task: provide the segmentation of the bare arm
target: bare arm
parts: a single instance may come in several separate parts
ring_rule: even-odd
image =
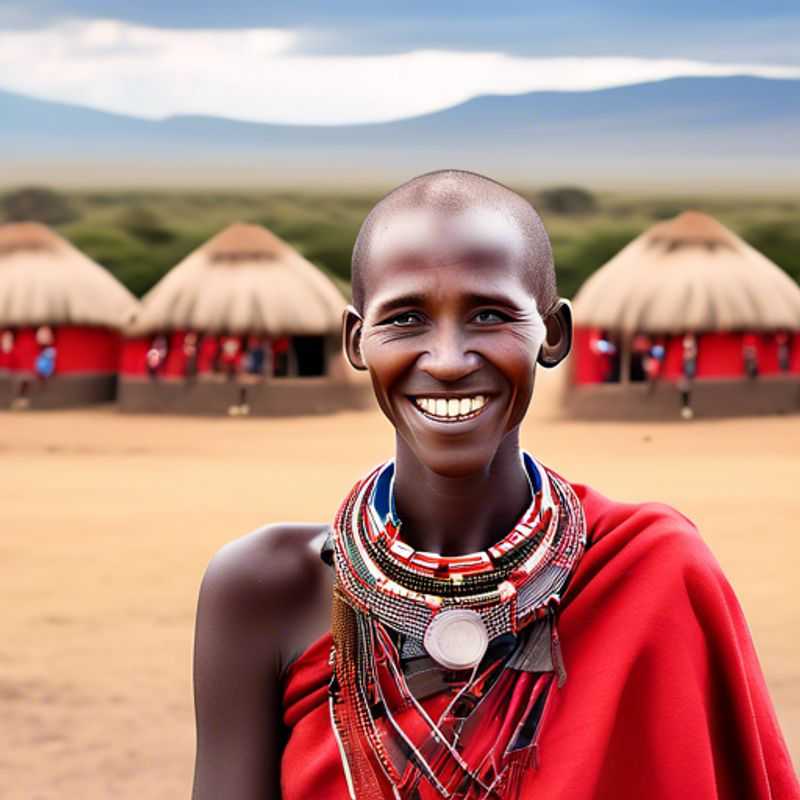
[[[329,621],[323,606],[314,605],[328,593],[320,578],[319,558],[309,550],[309,542],[323,526],[271,525],[224,546],[211,560],[200,588],[195,635],[194,675],[197,740],[193,800],[280,800],[280,762],[283,740],[280,672],[290,657],[305,648]]]

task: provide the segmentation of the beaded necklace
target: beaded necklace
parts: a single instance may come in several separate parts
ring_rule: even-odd
[[[333,610],[332,680],[329,693],[331,714],[351,797],[360,800],[448,798],[452,799],[513,798],[525,769],[532,764],[542,711],[554,680],[561,686],[565,678],[555,626],[555,612],[568,579],[585,547],[586,532],[582,506],[569,485],[526,453],[521,454],[531,490],[531,502],[509,534],[487,550],[452,558],[415,550],[402,541],[393,496],[394,462],[381,465],[356,484],[339,509],[332,531],[333,562],[336,574]],[[525,702],[507,711],[516,721],[503,736],[487,741],[482,718],[508,704],[515,681],[526,680]],[[419,700],[433,687],[449,689],[451,699],[434,720]]]

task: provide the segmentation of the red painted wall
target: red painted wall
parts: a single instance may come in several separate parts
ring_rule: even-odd
[[[150,347],[151,337],[142,337],[138,338],[125,338],[122,343],[120,365],[120,373],[123,375],[144,375],[147,373],[146,364],[146,354]]]
[[[576,327],[574,331],[573,348],[575,359],[575,383],[599,383],[604,382],[607,371],[607,358],[592,351],[591,346],[592,340],[601,333],[598,329]]]
[[[112,374],[117,372],[120,346],[119,333],[105,328],[85,326],[61,326],[52,328],[56,353],[55,374]],[[36,328],[28,327],[15,330],[14,346],[12,352],[2,357],[0,367],[14,371],[34,372],[35,362],[41,348],[36,341]]]
[[[734,332],[697,334],[698,353],[697,378],[729,378],[744,377],[743,334]],[[574,336],[574,353],[576,361],[574,376],[575,382],[581,384],[602,382],[604,373],[604,356],[592,352],[590,344],[592,338],[600,332],[596,329],[576,328]],[[779,368],[776,339],[773,333],[756,335],[759,375],[774,375],[783,374]],[[678,380],[682,373],[682,337],[676,336],[667,338],[665,359],[662,368],[661,377],[668,380]],[[792,338],[790,374],[800,374],[800,332],[796,332]]]
[[[147,375],[146,355],[152,344],[155,336],[123,339],[120,371],[122,375],[139,376]],[[185,357],[183,347],[185,332],[177,331],[168,335],[168,352],[163,366],[159,374],[166,377],[183,377],[185,373]],[[212,371],[213,358],[216,351],[216,337],[202,337],[198,352],[198,372],[207,373]]]

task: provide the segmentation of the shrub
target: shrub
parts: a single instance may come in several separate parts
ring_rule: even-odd
[[[46,187],[32,187],[22,187],[5,195],[2,201],[4,215],[7,221],[12,222],[34,221],[50,225],[57,225],[69,222],[77,219],[79,215],[64,196]]]
[[[540,191],[538,198],[538,206],[544,211],[556,214],[571,215],[591,213],[597,209],[597,204],[594,195],[589,191],[579,187],[555,187]]]
[[[150,244],[162,244],[172,241],[176,234],[163,224],[157,215],[145,207],[141,206],[133,206],[124,210],[118,217],[118,224],[125,231],[141,241]]]

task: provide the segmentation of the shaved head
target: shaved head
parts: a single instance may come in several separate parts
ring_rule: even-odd
[[[525,280],[535,298],[540,314],[545,315],[558,300],[551,244],[541,219],[530,203],[507,187],[489,178],[470,172],[455,170],[445,170],[425,174],[411,180],[392,191],[376,204],[361,226],[353,251],[351,275],[354,306],[361,312],[364,304],[367,284],[366,276],[370,259],[375,256],[376,242],[394,233],[399,238],[411,232],[403,229],[415,225],[414,212],[426,209],[461,216],[470,229],[476,245],[488,244],[510,232],[522,240]],[[494,211],[487,220],[486,215],[469,214],[477,209]]]

